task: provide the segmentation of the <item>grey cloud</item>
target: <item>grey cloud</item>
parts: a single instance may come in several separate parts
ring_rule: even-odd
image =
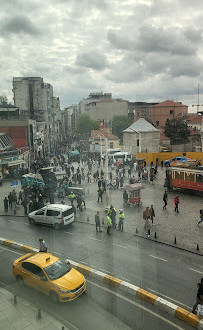
[[[199,58],[192,56],[190,57],[177,57],[171,60],[169,72],[173,77],[184,76],[191,77],[195,77],[199,76],[203,68],[203,63]]]
[[[100,71],[106,69],[104,68],[108,67],[108,62],[106,56],[93,49],[91,51],[87,52],[83,52],[78,54],[75,63],[80,66],[84,67],[89,68]]]
[[[9,34],[22,34],[35,35],[39,35],[40,31],[39,30],[32,22],[28,17],[21,15],[23,16],[15,16],[4,21],[1,27],[1,31],[4,33]]]
[[[64,65],[64,68],[65,72],[76,75],[80,74],[79,75],[82,73],[85,73],[87,70],[88,69],[76,66],[68,65]]]
[[[202,41],[203,34],[203,30],[201,29],[196,29],[190,26],[186,30],[185,28],[184,34],[187,39],[193,43],[201,43]]]

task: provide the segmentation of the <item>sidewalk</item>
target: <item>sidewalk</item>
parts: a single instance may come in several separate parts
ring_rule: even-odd
[[[63,325],[57,320],[50,315],[45,312],[46,311],[41,310],[41,318],[37,318],[38,312],[37,307],[21,298],[17,296],[17,302],[18,303],[14,304],[14,294],[0,287],[0,330],[20,330],[24,329],[29,330],[36,330],[40,329],[47,330],[54,330],[59,329],[61,330]],[[64,330],[69,328],[65,327],[64,326]]]
[[[180,205],[179,207],[180,213],[174,213],[174,205],[173,201],[176,194],[175,192],[168,192],[168,202],[167,209],[163,211],[163,201],[165,173],[165,169],[158,168],[158,173],[153,185],[146,182],[142,182],[145,188],[141,190],[141,197],[142,205],[133,208],[123,206],[123,189],[111,190],[106,194],[103,195],[103,203],[97,203],[97,192],[98,188],[97,183],[92,182],[91,184],[83,182],[81,186],[85,191],[86,209],[81,215],[78,211],[76,221],[79,221],[95,225],[94,217],[97,210],[99,210],[101,219],[105,221],[106,217],[105,208],[113,204],[117,211],[117,222],[118,224],[119,209],[123,209],[125,214],[124,229],[127,232],[134,234],[138,231],[139,236],[146,238],[144,227],[143,213],[144,209],[148,206],[154,205],[155,213],[156,215],[154,221],[155,225],[151,227],[151,238],[153,240],[156,232],[156,240],[173,246],[176,238],[176,246],[195,252],[203,253],[203,246],[202,242],[203,232],[203,223],[198,228],[197,223],[199,220],[199,212],[203,204],[202,198],[196,196],[180,193]],[[0,207],[0,214],[4,215],[3,200],[12,189],[9,182],[4,182],[1,188]],[[21,205],[17,211],[16,217],[24,215],[24,211]],[[66,204],[71,204],[66,196],[65,200]],[[128,184],[128,180],[126,177],[123,184]],[[10,209],[8,215],[14,215]],[[20,186],[17,186],[16,191],[20,191]],[[137,178],[137,172],[133,174]],[[97,169],[93,168],[92,173]],[[197,244],[199,248],[197,252]]]

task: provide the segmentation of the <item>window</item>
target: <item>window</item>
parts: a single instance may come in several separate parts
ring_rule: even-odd
[[[70,209],[63,212],[62,215],[64,217],[66,217],[73,214],[74,213],[72,208],[70,208]]]
[[[113,147],[113,142],[110,142],[109,145],[110,149],[113,149],[114,145]]]
[[[139,139],[137,139],[137,147],[139,147]]]
[[[48,209],[46,213],[46,216],[55,216],[55,217],[59,215],[60,215],[60,211]]]
[[[35,214],[38,215],[44,215],[45,211],[46,210],[42,210],[40,211],[39,211]]]
[[[22,265],[23,268],[31,272],[32,273],[41,277],[44,276],[44,273],[42,269],[38,266],[32,263],[28,262],[23,262]]]
[[[156,126],[159,126],[159,121],[156,121]]]
[[[203,175],[201,174],[197,174],[196,177],[196,182],[201,183],[203,183]]]
[[[64,262],[61,260],[59,260],[44,269],[47,275],[50,279],[51,280],[55,280],[63,276],[69,272],[71,268],[70,265],[68,265]]]
[[[170,110],[170,115],[173,115],[174,114],[174,110]]]
[[[189,181],[194,182],[194,174],[192,173],[185,173],[185,181]]]

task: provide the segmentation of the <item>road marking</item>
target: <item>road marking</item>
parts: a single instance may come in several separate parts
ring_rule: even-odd
[[[120,248],[129,249],[127,247],[115,244],[113,244],[113,246],[122,247]]]
[[[17,251],[10,250],[6,248],[0,247],[1,249],[6,250],[10,252],[15,253],[21,255],[23,255],[23,253],[15,252]],[[11,246],[11,248],[12,248],[12,247]]]
[[[17,221],[11,220],[6,220],[9,222],[15,222]]]
[[[102,269],[99,270],[106,272],[107,273],[114,274],[112,272]]]
[[[170,297],[165,295],[150,288],[146,288],[149,290],[162,296],[175,302],[184,306],[190,310],[192,308],[190,306],[186,305],[185,304]]]
[[[99,239],[93,238],[91,237],[87,237],[90,239],[98,241],[102,241]]]
[[[161,258],[160,258],[156,256],[150,255],[152,257],[163,261],[167,262],[168,260]]]
[[[200,271],[193,269],[189,268],[190,270],[198,273],[203,274],[203,272],[201,271]]]
[[[130,282],[130,280],[123,277],[122,277],[125,281]]]
[[[140,308],[160,319],[171,325],[177,329],[182,330],[184,329],[182,328],[171,321],[156,313],[144,306],[140,304],[135,302],[135,301],[128,299],[130,298],[125,297],[122,295],[116,292],[102,286],[93,282],[88,279],[87,282],[91,283],[91,284],[96,286],[112,294],[130,303],[135,306]]]

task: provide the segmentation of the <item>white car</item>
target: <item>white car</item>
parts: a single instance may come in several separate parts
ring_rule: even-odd
[[[65,226],[74,222],[75,221],[75,217],[74,212],[72,206],[70,206],[59,204],[50,204],[38,210],[32,212],[28,214],[28,219],[31,224],[37,224],[37,223],[46,225],[54,227],[55,229],[59,229],[64,227]]]

